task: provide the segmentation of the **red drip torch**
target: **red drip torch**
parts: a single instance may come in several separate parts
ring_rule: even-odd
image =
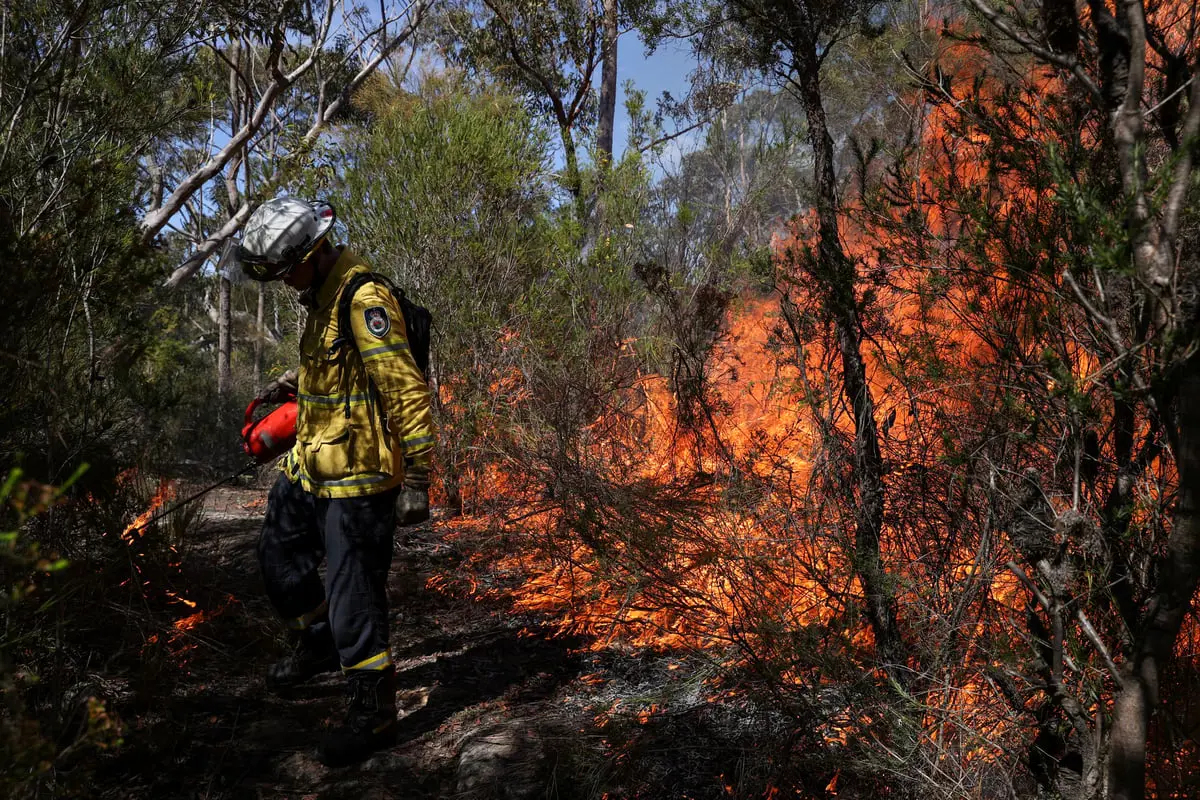
[[[290,449],[296,440],[296,431],[298,408],[298,403],[293,397],[256,421],[253,417],[255,410],[264,402],[256,397],[246,408],[242,433],[244,451],[260,464],[267,463]]]

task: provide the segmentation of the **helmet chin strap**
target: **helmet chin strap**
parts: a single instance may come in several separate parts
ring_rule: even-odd
[[[337,259],[327,262],[323,256],[318,263],[314,265],[314,274],[312,283],[300,293],[299,300],[304,307],[315,308],[317,294],[331,271],[332,265]],[[340,253],[339,248],[331,246],[334,251]],[[323,249],[325,240],[317,247]]]

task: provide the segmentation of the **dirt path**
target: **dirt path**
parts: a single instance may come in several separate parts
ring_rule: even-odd
[[[547,620],[516,613],[493,591],[471,597],[427,589],[430,582],[447,587],[495,583],[491,576],[459,573],[464,549],[485,545],[447,536],[445,521],[398,531],[390,587],[393,658],[397,666],[401,718],[399,744],[357,766],[330,771],[315,760],[312,752],[325,726],[341,718],[345,702],[340,675],[325,676],[282,697],[264,690],[265,668],[286,651],[284,633],[265,600],[254,551],[265,503],[265,489],[223,489],[207,497],[202,520],[187,529],[168,596],[169,607],[128,613],[116,626],[125,638],[124,661],[101,667],[104,694],[125,725],[125,744],[105,755],[91,797],[207,800],[453,798],[460,800],[684,800],[805,796],[819,798],[834,773],[828,765],[805,766],[790,777],[777,766],[795,738],[794,724],[772,709],[723,690],[727,676],[706,654],[608,648],[596,654],[577,641],[541,634]]]
[[[452,569],[459,555],[441,541],[433,525],[399,531],[390,587],[393,655],[397,666],[402,720],[399,745],[355,767],[329,771],[314,759],[311,752],[324,726],[340,717],[344,701],[340,676],[326,676],[283,697],[266,692],[261,678],[267,666],[284,652],[284,638],[263,596],[254,551],[266,493],[260,490],[226,489],[209,496],[202,523],[188,533],[191,543],[182,561],[181,594],[196,605],[192,615],[182,617],[172,638],[147,648],[145,685],[135,686],[121,713],[128,727],[125,744],[110,761],[100,793],[103,797],[204,798],[407,798],[463,796],[476,786],[478,796],[546,796],[544,770],[553,765],[553,736],[546,736],[546,712],[553,694],[581,670],[568,642],[529,636],[522,622],[499,608],[426,590],[425,580],[434,569]],[[524,722],[537,718],[536,744]],[[503,774],[506,787],[490,786]],[[531,785],[522,789],[520,775]]]

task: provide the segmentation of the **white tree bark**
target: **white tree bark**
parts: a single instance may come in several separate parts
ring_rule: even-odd
[[[208,158],[203,165],[181,179],[162,202],[145,213],[141,220],[142,240],[147,243],[155,239],[193,196],[221,174],[240,152],[255,150],[256,138],[279,111],[297,81],[315,70],[319,75],[322,57],[329,58],[326,47],[334,30],[334,12],[341,4],[329,1],[310,41],[304,42],[309,54],[286,73],[281,66],[283,55],[288,46],[288,32],[281,25],[272,31],[268,43],[267,71],[272,79],[262,88],[252,111],[232,133],[229,140]],[[365,33],[349,51],[348,58],[363,58],[362,66],[345,85],[334,85],[331,77],[321,82],[312,123],[302,138],[304,144],[312,144],[333,116],[343,109],[354,93],[388,56],[411,38],[436,0],[414,0]],[[175,286],[195,274],[246,221],[257,202],[248,196],[218,229],[199,242],[184,262],[174,270],[166,282],[168,286]],[[394,35],[387,36],[388,25],[401,20],[405,22]],[[262,183],[270,185],[277,176]]]

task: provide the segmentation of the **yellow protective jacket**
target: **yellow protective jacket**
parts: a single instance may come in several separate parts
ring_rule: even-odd
[[[405,457],[427,463],[435,441],[428,385],[410,353],[403,316],[392,293],[376,282],[365,283],[353,296],[351,309],[352,347],[333,348],[338,335],[338,309],[340,294],[355,274],[371,271],[369,265],[344,246],[338,261],[308,303],[310,308],[300,346],[297,441],[282,467],[291,480],[299,480],[305,489],[320,497],[353,497],[383,492],[403,483]]]

